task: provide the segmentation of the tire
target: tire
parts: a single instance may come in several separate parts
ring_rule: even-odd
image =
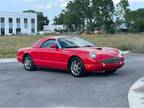
[[[84,70],[84,65],[82,61],[79,57],[76,57],[72,58],[69,64],[69,72],[75,77],[81,77],[86,75],[85,68]]]
[[[36,69],[36,67],[33,62],[32,57],[28,55],[27,54],[24,58],[24,64],[23,64],[25,69],[28,71],[32,71]]]
[[[106,74],[113,74],[118,70],[111,70],[109,71],[105,71]]]

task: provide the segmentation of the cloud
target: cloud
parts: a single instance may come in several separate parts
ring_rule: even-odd
[[[62,6],[60,7],[65,8],[67,6],[67,2],[66,2],[60,5]]]
[[[49,10],[53,8],[55,8],[56,4],[52,2],[48,2],[47,4],[33,4],[32,8],[37,11],[44,11]]]
[[[52,2],[48,2],[47,7],[46,5],[46,9],[50,10],[51,9],[56,6],[56,4]]]
[[[65,8],[66,7],[68,2],[72,0],[56,0],[57,3],[61,5],[58,5],[62,8]]]
[[[32,7],[34,10],[39,11],[44,11],[44,5],[36,4],[35,3]]]
[[[45,0],[45,2],[40,1],[36,0],[22,0],[25,2],[30,2],[30,3],[32,6],[32,8],[38,11],[43,11],[59,8],[64,9],[67,5],[68,2],[73,0]],[[144,0],[129,0],[130,3],[133,3],[144,2]],[[121,1],[119,0],[113,0],[113,1],[115,5]]]
[[[29,2],[32,6],[32,9],[34,9],[38,11],[42,11],[49,10],[56,8],[62,8],[62,9],[66,7],[68,2],[71,0],[45,0],[45,2],[40,1],[36,0],[22,0],[27,3]]]
[[[69,1],[71,0],[56,0],[57,2],[64,3]]]
[[[129,2],[144,2],[144,0],[129,0]]]
[[[130,2],[128,3],[133,3],[144,2],[144,0],[127,0]],[[114,4],[116,4],[120,2],[120,0],[113,0]]]

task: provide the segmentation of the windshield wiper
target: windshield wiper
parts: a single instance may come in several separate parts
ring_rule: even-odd
[[[93,47],[95,46],[88,45],[86,46],[82,46],[85,47]]]

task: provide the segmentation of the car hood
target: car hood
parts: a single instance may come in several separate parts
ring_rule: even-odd
[[[75,51],[79,51],[90,52],[95,52],[99,58],[106,59],[104,58],[118,57],[120,54],[118,49],[107,47],[86,47],[82,48],[72,48],[71,50]]]

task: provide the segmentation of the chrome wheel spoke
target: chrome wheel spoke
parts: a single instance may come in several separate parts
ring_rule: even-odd
[[[25,64],[26,69],[31,69],[32,65],[32,63],[31,58],[26,58],[25,61],[24,66]]]
[[[78,75],[81,73],[81,65],[80,61],[76,60],[72,62],[71,67],[71,72],[75,75],[77,76]]]

